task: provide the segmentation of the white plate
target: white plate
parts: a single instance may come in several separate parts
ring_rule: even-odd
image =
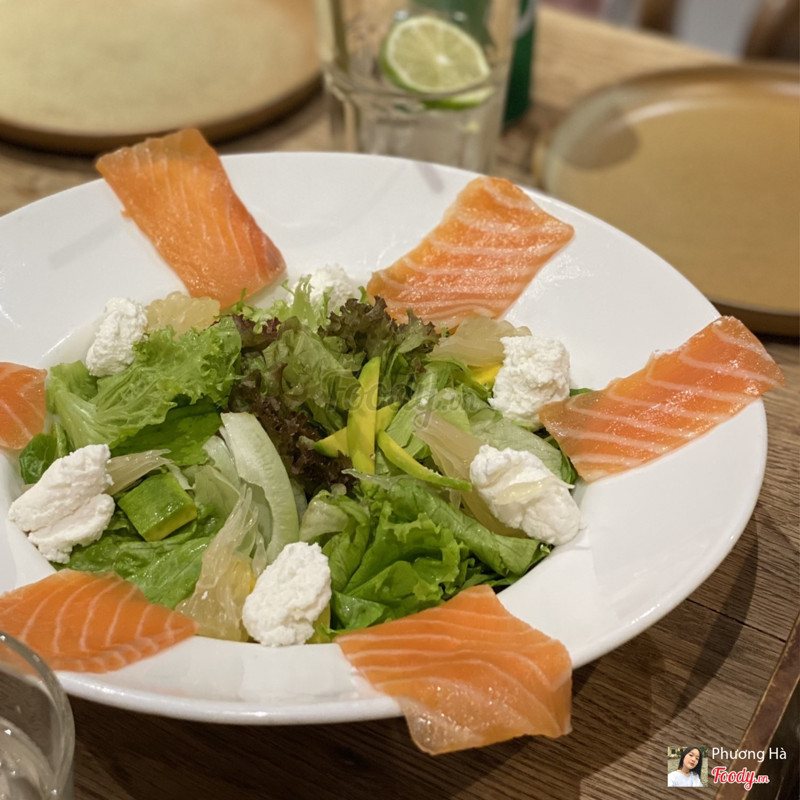
[[[577,489],[586,529],[570,544],[559,549],[500,597],[511,612],[567,645],[576,668],[614,649],[646,629],[687,597],[722,561],[746,525],[760,490],[766,455],[766,421],[762,403],[757,402],[701,438],[642,468]],[[182,286],[135,225],[121,216],[119,202],[105,182],[98,181],[47,198],[0,219],[0,360],[42,366],[83,355],[89,329],[111,296],[129,296],[146,302]],[[337,262],[363,280],[414,246],[437,222],[471,174],[427,164],[370,156],[319,154],[260,154],[228,157],[224,162],[237,192],[286,257],[290,276],[297,276]],[[507,316],[539,333],[562,339],[571,353],[574,384],[601,388],[612,378],[639,369],[653,350],[676,347],[718,315],[699,292],[663,260],[621,232],[563,203],[531,191],[542,207],[575,226],[575,239],[545,266]],[[399,714],[395,702],[371,690],[351,669],[335,644],[274,649],[194,638],[149,659],[100,677],[60,672],[61,681],[71,694],[119,707],[186,719],[253,724],[307,723],[373,719]],[[21,488],[10,460],[0,461],[0,591],[44,576],[50,569],[18,530],[5,522],[5,510]]]

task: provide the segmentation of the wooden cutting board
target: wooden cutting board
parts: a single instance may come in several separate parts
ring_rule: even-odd
[[[596,92],[579,102],[537,151],[535,170],[543,190],[597,216],[641,241],[681,271],[724,313],[736,315],[756,332],[797,336],[800,317],[800,84],[796,67],[737,65],[674,70],[643,76]]]
[[[0,4],[0,136],[19,143],[66,152],[95,153],[180,127],[199,126],[211,140],[236,135],[288,111],[307,98],[318,85],[319,69],[311,0],[68,0],[3,0]]]

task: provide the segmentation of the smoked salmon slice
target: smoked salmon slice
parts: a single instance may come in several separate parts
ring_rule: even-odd
[[[0,629],[17,638],[39,654],[52,669],[96,673],[115,670],[149,656],[193,635],[197,629],[197,623],[180,613],[148,601],[138,587],[114,574],[97,575],[64,569],[39,581],[0,595]]]
[[[572,665],[565,646],[510,614],[489,586],[477,586],[465,590],[440,606],[363,630],[340,634],[335,640],[351,663],[378,690],[395,698],[404,712],[413,741],[425,752],[437,754],[486,745],[523,735],[557,737],[570,732]]]
[[[545,406],[538,412],[541,422],[571,459],[580,476],[589,482],[639,466],[681,446],[729,418],[767,391],[785,385],[784,376],[757,338],[735,317],[719,317],[676,349],[653,354],[644,368],[626,377],[615,379],[603,390],[580,394]]]
[[[121,201],[127,213],[147,236],[167,263],[174,269],[193,297],[211,297],[226,307],[240,300],[243,290],[248,297],[273,281],[285,270],[284,259],[272,240],[261,230],[234,191],[217,153],[197,129],[187,129],[159,138],[150,138],[131,147],[125,147],[98,158],[97,168]]]
[[[545,262],[572,238],[573,228],[544,211],[521,189],[503,178],[479,177],[468,183],[445,213],[441,222],[419,245],[390,266],[374,273],[367,286],[368,295],[385,299],[389,313],[395,318],[404,319],[409,309],[425,321],[452,328],[469,316],[499,317],[520,295]]]
[[[32,437],[43,430],[46,414],[45,382],[47,371],[7,362],[0,362],[0,448],[15,450],[25,447]]]

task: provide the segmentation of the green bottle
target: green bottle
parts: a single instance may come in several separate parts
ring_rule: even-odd
[[[533,62],[535,23],[536,0],[520,0],[520,11],[518,19],[515,41],[509,72],[509,78],[504,119],[506,124],[513,122],[524,114],[530,104],[531,77]]]

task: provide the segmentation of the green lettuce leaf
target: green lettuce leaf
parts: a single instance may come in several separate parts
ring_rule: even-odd
[[[308,507],[313,518],[300,533],[304,540],[311,540],[315,531],[329,561],[332,581],[331,631],[352,630],[404,616],[441,603],[466,587],[481,584],[500,587],[514,582],[549,553],[549,547],[535,540],[498,536],[452,507],[427,487],[409,478],[377,478],[367,486],[361,503],[347,496],[319,493]],[[333,513],[322,510],[322,504],[332,506]]]
[[[52,426],[51,432],[36,434],[21,452],[19,458],[19,466],[22,479],[24,483],[29,484],[36,483],[47,469],[56,459],[66,455],[71,451],[64,427],[57,423]]]
[[[462,372],[462,366],[453,361],[431,361],[419,377],[412,396],[399,410],[387,428],[387,433],[414,458],[421,460],[429,456],[430,451],[427,445],[413,432],[419,416],[432,413],[442,406],[449,416],[463,416],[461,400],[454,400],[452,393],[444,391],[458,386],[459,377]]]
[[[330,294],[330,289],[316,300],[312,300],[312,294],[310,276],[303,276],[292,289],[287,281],[281,286],[287,293],[288,297],[276,299],[269,308],[259,308],[240,303],[232,308],[232,313],[259,325],[267,323],[283,322],[290,318],[294,317],[301,321],[304,325],[314,330],[326,324],[328,317],[327,307]]]
[[[494,412],[497,416],[493,419],[485,418],[471,425],[471,433],[484,442],[500,450],[507,448],[530,452],[535,455],[556,475],[566,480],[562,470],[563,458],[561,450],[538,435],[501,416],[498,412]]]
[[[465,545],[475,557],[503,577],[518,579],[550,552],[549,546],[539,540],[505,536],[493,533],[478,522],[460,511],[413,479],[400,478],[388,483],[387,495],[396,515],[402,519],[413,519],[424,513],[436,523],[451,531],[458,541]]]
[[[173,608],[193,591],[201,569],[203,553],[226,518],[211,506],[198,508],[198,518],[162,541],[147,542],[135,531],[121,511],[115,512],[108,529],[99,540],[89,545],[74,548],[66,567],[86,572],[101,573],[111,571],[136,584],[150,601]]]
[[[99,379],[91,375],[82,361],[67,363],[62,363],[51,368],[48,378],[48,385],[47,394],[49,403],[51,396],[50,384],[55,378],[58,382],[59,388],[74,395],[79,399],[89,401],[97,394]]]
[[[219,407],[225,404],[235,376],[241,341],[233,319],[227,317],[203,331],[192,330],[175,340],[170,329],[155,331],[145,340],[136,345],[134,362],[117,374],[94,380],[81,362],[56,366],[51,371],[47,389],[49,406],[59,417],[73,445],[77,448],[88,444],[107,443],[114,448],[147,426],[162,424],[171,408],[192,404],[204,397]],[[96,393],[89,394],[94,385]]]
[[[113,450],[112,455],[116,456],[153,450],[162,450],[167,451],[165,455],[178,466],[188,466],[202,464],[207,461],[208,455],[204,447],[205,442],[218,431],[221,423],[219,411],[209,399],[202,399],[193,405],[176,407],[169,410],[162,423],[146,426]]]
[[[431,520],[423,516],[411,522],[398,522],[392,519],[392,507],[385,501],[373,522],[358,525],[331,538],[323,548],[330,561],[332,580],[332,623],[347,629],[355,629],[391,619],[396,619],[440,603],[446,598],[448,588],[452,593],[461,574],[462,549],[451,533],[439,529]]]
[[[277,339],[264,350],[265,393],[278,396],[291,408],[305,410],[327,435],[343,427],[346,421],[346,412],[355,401],[359,385],[354,373],[359,368],[361,360],[348,355],[336,353],[327,348],[315,333],[302,325],[298,319],[292,317],[281,325]]]

